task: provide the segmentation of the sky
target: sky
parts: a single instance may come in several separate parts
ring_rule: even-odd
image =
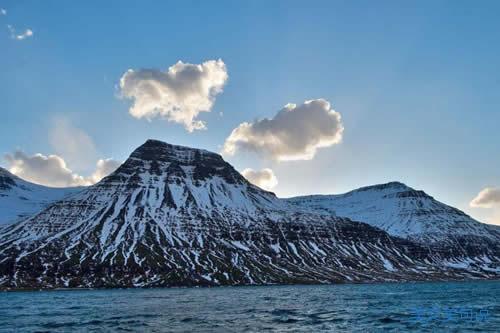
[[[460,209],[483,222],[500,224],[500,99],[500,22],[497,18],[500,3],[492,1],[471,2],[449,1],[152,1],[0,1],[0,165],[27,179],[52,186],[91,185],[126,159],[132,150],[149,138],[219,152],[246,177],[284,198],[293,195],[342,193],[362,186],[398,180]]]

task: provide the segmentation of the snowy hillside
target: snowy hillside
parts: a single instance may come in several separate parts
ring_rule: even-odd
[[[141,146],[113,173],[96,184],[52,204],[40,212],[0,231],[0,289],[74,287],[190,286],[195,285],[237,285],[258,284],[470,279],[489,279],[499,277],[499,263],[498,238],[491,247],[477,246],[474,242],[465,247],[433,246],[392,236],[386,232],[370,225],[335,216],[329,210],[319,209],[282,199],[251,184],[217,154],[202,150],[172,145],[154,140],[149,140]]]
[[[81,190],[78,188],[51,188],[31,183],[21,179],[15,176],[6,170],[0,167],[0,226],[8,224],[29,216],[39,211],[51,203],[61,199],[66,196]]]
[[[297,207],[314,211],[320,211],[366,223],[386,231],[392,235],[420,241],[442,241],[451,238],[470,236],[482,237],[494,241],[499,239],[500,231],[498,227],[481,223],[473,219],[462,211],[444,204],[436,200],[422,191],[413,189],[399,182],[390,183],[365,187],[341,195],[317,195],[297,197],[286,200]]]

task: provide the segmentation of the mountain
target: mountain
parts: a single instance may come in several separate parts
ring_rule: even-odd
[[[473,219],[462,211],[442,203],[420,190],[416,190],[399,182],[391,182],[389,183],[365,187],[339,195],[314,195],[289,198],[287,202],[297,207],[314,211],[318,210],[338,216],[346,217],[353,220],[364,222],[387,232],[391,235],[421,242],[440,242],[453,240],[457,238],[472,237],[482,238],[487,242],[498,241],[500,234],[500,227],[481,223]]]
[[[365,223],[334,215],[330,210],[315,209],[282,199],[251,184],[219,155],[208,151],[173,145],[149,139],[141,146],[113,173],[96,184],[52,204],[40,212],[0,231],[0,289],[75,287],[129,287],[314,283],[498,278],[499,259],[497,248],[473,250],[440,244],[435,246],[391,235],[385,231]]]
[[[8,171],[0,167],[0,226],[15,222],[27,217],[39,211],[51,203],[57,201],[70,194],[77,192],[81,188],[52,188],[39,185],[28,182],[12,174]]]

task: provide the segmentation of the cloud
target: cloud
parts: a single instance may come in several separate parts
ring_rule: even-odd
[[[279,183],[273,171],[269,168],[265,168],[259,171],[254,170],[250,168],[247,168],[242,171],[242,175],[250,182],[266,190],[270,190],[275,187]]]
[[[18,40],[23,40],[33,36],[34,32],[30,29],[26,29],[23,33],[18,34],[13,26],[9,25],[7,25],[7,27],[10,33],[10,37],[13,39]]]
[[[481,208],[491,208],[495,206],[500,206],[500,188],[486,188],[479,192],[479,193],[470,203],[471,208],[472,207]]]
[[[233,155],[240,150],[253,151],[278,161],[297,160],[309,160],[314,157],[318,148],[331,146],[341,141],[344,129],[340,114],[332,109],[329,102],[323,99],[307,100],[302,105],[288,104],[271,119],[262,119],[251,123],[245,122],[236,127],[225,141],[223,149],[223,154]]]
[[[3,8],[0,8],[0,15],[5,16],[7,15],[7,10]]]
[[[210,112],[215,101],[217,95],[221,93],[228,78],[226,64],[220,59],[207,61],[201,64],[193,64],[178,62],[164,71],[153,69],[127,70],[120,79],[120,88],[122,96],[134,100],[128,113],[137,118],[145,118],[150,120],[156,117],[163,117],[170,121],[182,124],[189,132],[205,128],[205,123],[196,119],[200,112]]]
[[[52,127],[49,133],[49,141],[56,154],[64,157],[65,161],[74,168],[78,170],[86,169],[89,166],[94,164],[98,157],[98,153],[95,145],[91,137],[83,130],[73,126],[68,119],[60,117],[55,119]]]
[[[90,177],[84,177],[75,173],[67,167],[66,162],[60,156],[54,155],[50,155],[46,156],[42,154],[28,155],[21,151],[17,151],[12,154],[4,155],[7,162],[9,171],[14,174],[28,181],[46,186],[57,187],[86,186],[91,185],[97,182],[105,176],[115,170],[119,165],[119,163],[110,159],[98,161],[95,172]]]
[[[65,161],[60,157],[56,155],[52,155],[46,156],[41,154],[37,154],[30,156],[20,151],[16,151],[13,155],[8,154],[4,157],[9,165],[9,171],[18,176],[26,180],[39,184],[56,187],[78,186],[83,185],[89,185],[84,178],[72,172],[66,165]]]
[[[121,163],[115,160],[111,159],[99,159],[96,165],[96,169],[94,173],[89,177],[88,178],[89,182],[92,184],[99,182],[100,180],[113,172],[121,165]]]

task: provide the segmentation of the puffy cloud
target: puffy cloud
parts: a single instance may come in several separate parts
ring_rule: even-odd
[[[33,32],[31,29],[27,29],[23,32],[19,34],[13,26],[9,25],[7,25],[7,27],[10,33],[10,37],[13,39],[18,40],[23,40],[33,36],[34,33]]]
[[[205,123],[196,119],[200,112],[210,112],[218,94],[222,92],[228,77],[226,66],[223,61],[221,59],[207,61],[201,64],[191,64],[180,61],[165,71],[154,69],[127,70],[120,79],[120,89],[123,97],[133,99],[133,103],[129,111],[131,115],[137,118],[145,118],[149,120],[158,116],[163,117],[170,121],[182,124],[189,131],[205,128]]]
[[[242,171],[242,175],[249,181],[254,184],[264,189],[269,190],[275,187],[279,183],[273,171],[269,168],[265,168],[259,171],[254,170],[250,168],[247,168]]]
[[[7,15],[7,10],[3,9],[5,8],[0,8],[0,15],[4,15],[3,16]]]
[[[101,159],[97,162],[95,171],[88,179],[91,184],[93,184],[99,182],[100,180],[113,172],[121,165],[121,163],[115,160],[111,159]]]
[[[251,123],[245,122],[235,128],[225,142],[223,149],[224,154],[233,155],[239,150],[254,151],[277,160],[309,160],[314,157],[318,148],[331,146],[341,141],[344,128],[342,123],[340,114],[332,109],[329,102],[323,99],[307,100],[302,105],[288,104],[271,119],[262,119]]]
[[[54,118],[54,123],[49,133],[49,141],[56,154],[60,156],[64,156],[65,161],[73,168],[80,170],[85,169],[97,161],[98,153],[96,147],[91,137],[84,131],[73,126],[68,119],[62,117]]]
[[[16,151],[13,155],[7,154],[5,158],[9,166],[9,171],[18,176],[26,180],[36,183],[49,186],[60,187],[88,185],[84,178],[72,172],[66,165],[65,161],[60,157],[56,155],[52,155],[46,156],[41,154],[37,154],[30,156],[20,151]]]
[[[16,151],[15,153],[6,155],[5,159],[7,162],[9,171],[14,174],[26,180],[39,184],[54,187],[86,186],[94,184],[109,173],[113,171],[119,166],[118,162],[109,159],[105,160],[99,160],[95,171],[90,177],[84,177],[75,173],[67,167],[66,162],[60,157],[56,155],[50,155],[46,156],[41,154],[37,154],[30,156],[21,151]]]
[[[479,192],[479,194],[470,202],[470,206],[473,207],[487,208],[491,208],[497,205],[500,206],[500,188],[486,188]]]

